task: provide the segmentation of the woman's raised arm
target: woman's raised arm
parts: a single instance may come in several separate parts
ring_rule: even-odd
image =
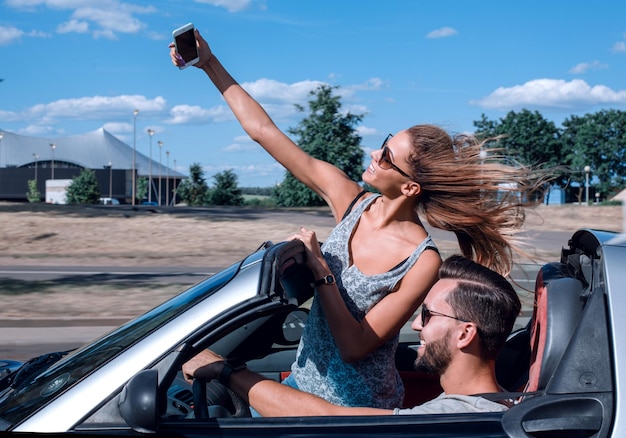
[[[349,179],[346,174],[334,165],[312,157],[301,149],[286,135],[280,130],[259,103],[248,94],[227,71],[212,52],[208,44],[202,37],[197,30],[196,35],[201,60],[195,65],[205,72],[222,95],[247,134],[298,179],[322,197],[330,207],[338,222],[350,202],[362,189],[357,183]],[[180,65],[184,62],[176,52],[173,44],[170,44],[170,54],[174,65]]]

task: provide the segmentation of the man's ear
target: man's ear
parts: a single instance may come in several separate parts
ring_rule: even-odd
[[[412,181],[405,183],[402,187],[402,192],[405,196],[410,197],[416,197],[420,195],[422,190],[420,184],[416,182]]]
[[[460,349],[464,349],[469,347],[474,341],[478,339],[478,332],[475,323],[471,322],[467,322],[463,324],[463,328],[459,332],[457,340],[457,347]]]

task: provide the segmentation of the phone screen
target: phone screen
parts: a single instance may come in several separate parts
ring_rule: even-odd
[[[197,58],[198,56],[194,30],[193,28],[180,34],[175,37],[176,48],[178,52],[185,62],[189,62]]]

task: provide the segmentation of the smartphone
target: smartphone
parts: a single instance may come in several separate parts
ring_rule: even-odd
[[[195,36],[195,26],[191,23],[189,23],[173,31],[172,33],[176,50],[186,63],[178,68],[182,69],[191,66],[199,62],[199,54]]]

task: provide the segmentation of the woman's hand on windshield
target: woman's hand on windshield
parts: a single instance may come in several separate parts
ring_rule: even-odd
[[[299,232],[289,237],[289,240],[299,240],[303,242],[306,250],[307,260],[307,266],[309,267],[316,278],[324,276],[330,273],[330,270],[322,254],[319,242],[314,231],[306,229],[305,227],[301,227]]]

